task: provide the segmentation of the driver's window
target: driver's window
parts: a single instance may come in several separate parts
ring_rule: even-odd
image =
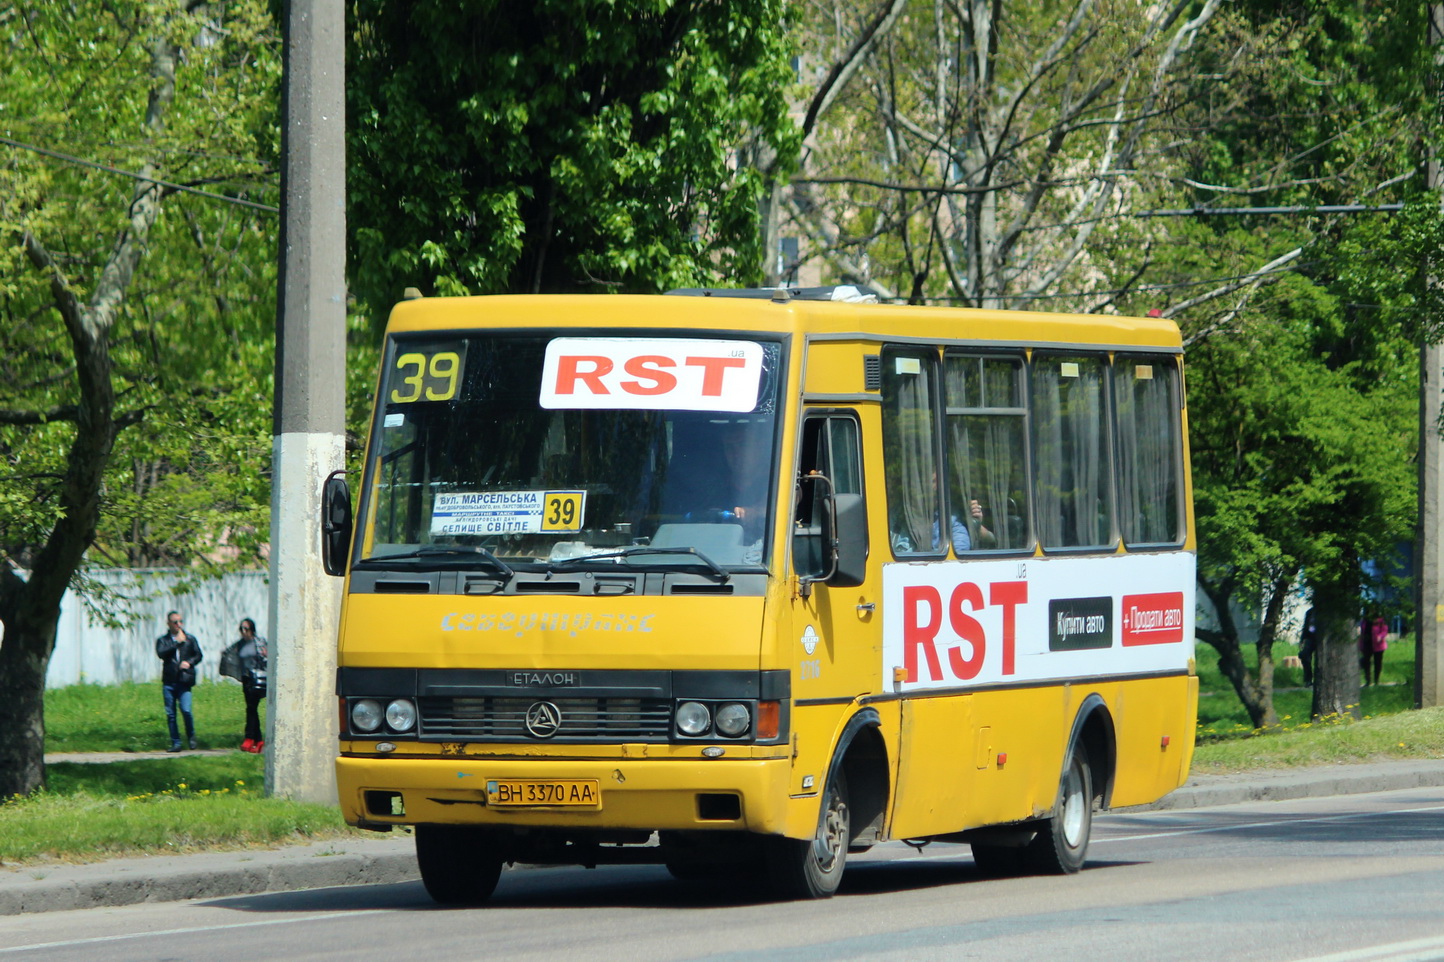
[[[822,503],[827,486],[800,480],[815,472],[825,476],[831,481],[833,494],[858,498],[863,494],[858,423],[851,416],[837,414],[827,415],[817,414],[804,419],[802,430],[802,442],[799,460],[795,522],[799,529],[813,528],[822,524]]]

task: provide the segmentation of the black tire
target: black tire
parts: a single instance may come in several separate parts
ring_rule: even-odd
[[[1091,832],[1093,797],[1090,769],[1081,752],[1074,748],[1064,769],[1052,814],[1039,823],[1039,831],[1027,847],[1026,855],[1030,870],[1039,874],[1074,874],[1084,866]]]
[[[503,864],[500,848],[493,833],[474,827],[438,825],[417,825],[415,832],[417,859],[424,886],[433,900],[444,905],[478,905],[485,902],[495,890]]]
[[[765,863],[775,894],[782,899],[819,899],[832,897],[838,889],[844,872],[850,837],[850,813],[846,780],[840,768],[825,790],[816,833],[813,839],[767,838]]]

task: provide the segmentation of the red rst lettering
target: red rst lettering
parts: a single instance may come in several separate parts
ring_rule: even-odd
[[[629,394],[650,396],[668,393],[676,387],[677,379],[674,375],[659,368],[675,366],[675,361],[663,356],[651,355],[629,358],[624,365],[624,370],[635,377],[650,380],[652,386],[647,386],[638,381],[623,381],[620,385],[621,389]]]
[[[925,585],[903,587],[904,627],[903,633],[904,651],[904,667],[907,673],[907,681],[911,683],[919,682],[917,651],[920,647],[923,651],[933,681],[942,680],[942,671],[934,641],[942,622],[941,597],[935,588]],[[920,604],[928,608],[929,614],[926,624],[918,624],[918,611]]]
[[[686,366],[700,366],[705,370],[701,396],[721,396],[723,379],[726,370],[730,368],[745,368],[745,359],[740,357],[687,357],[684,362]]]
[[[570,395],[575,393],[577,381],[583,382],[593,395],[610,395],[601,378],[612,370],[613,364],[611,360],[603,356],[564,356],[557,358],[557,381],[555,393],[559,395]],[[590,370],[581,370],[579,366],[589,361],[593,366]]]
[[[962,602],[967,601],[974,612],[980,610],[984,605],[981,589],[976,584],[964,582],[957,585],[951,593],[949,604],[949,616],[952,629],[960,638],[969,643],[972,653],[970,658],[963,659],[960,645],[950,648],[948,654],[950,667],[957,678],[965,681],[976,677],[982,668],[986,651],[986,640],[983,626],[974,618],[962,611]]]
[[[1015,674],[1016,616],[1016,607],[1027,603],[1027,581],[990,583],[989,604],[1002,606],[1002,645],[1003,649],[1001,673],[1005,676]]]

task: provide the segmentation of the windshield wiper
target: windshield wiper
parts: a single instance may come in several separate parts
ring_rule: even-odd
[[[565,570],[588,562],[615,559],[628,559],[641,554],[678,554],[695,556],[706,569],[723,583],[730,581],[730,573],[698,549],[691,547],[653,547],[645,545],[634,545],[615,550],[605,551],[581,556],[552,563],[550,567],[556,570]]]
[[[477,559],[481,560],[508,578],[514,577],[514,570],[489,550],[481,546],[465,545],[426,545],[411,551],[370,557],[364,560],[359,564],[376,564],[400,560],[414,560],[424,562],[470,563]]]

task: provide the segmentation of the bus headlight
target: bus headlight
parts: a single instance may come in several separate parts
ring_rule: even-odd
[[[417,718],[416,706],[410,700],[398,699],[389,703],[386,708],[385,717],[386,724],[391,730],[399,733],[409,731],[415,726]]]
[[[680,704],[677,709],[676,716],[676,725],[679,732],[687,736],[698,736],[704,734],[709,728],[711,724],[711,714],[707,706],[702,703],[693,701],[688,701]]]
[[[715,723],[718,731],[723,735],[730,737],[736,737],[746,734],[751,724],[751,714],[746,704],[736,703],[728,703],[721,706],[716,713]]]
[[[380,728],[383,716],[381,705],[376,699],[359,699],[352,704],[350,712],[351,727],[360,732],[373,732]]]

